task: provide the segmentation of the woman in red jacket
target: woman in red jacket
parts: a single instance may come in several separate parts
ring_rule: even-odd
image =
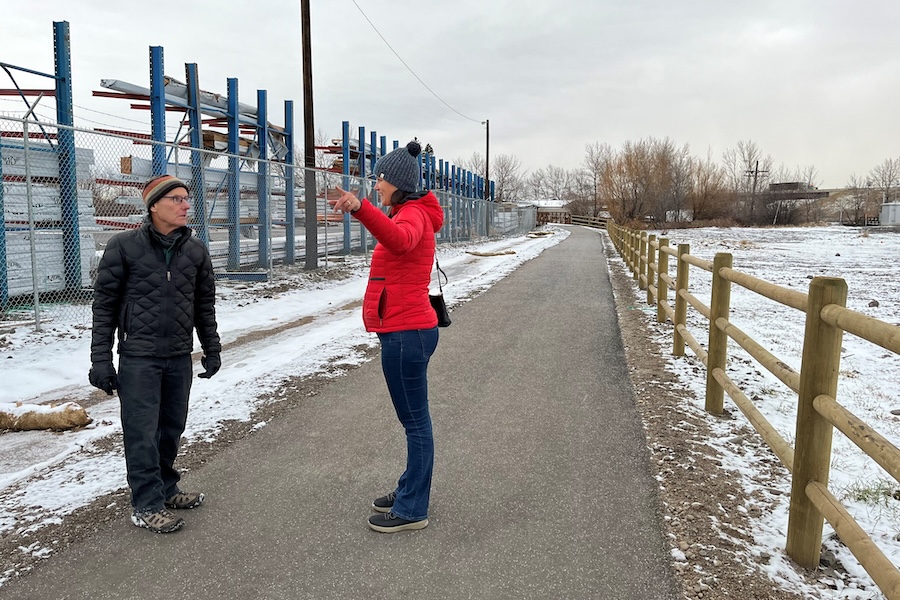
[[[375,500],[372,506],[379,513],[368,519],[369,528],[387,533],[405,530],[422,529],[428,525],[428,511],[434,456],[433,434],[427,395],[427,367],[438,341],[437,317],[429,301],[428,290],[435,257],[435,235],[443,224],[444,214],[436,196],[429,191],[421,191],[420,145],[414,141],[382,157],[375,165],[376,187],[382,205],[390,207],[389,216],[369,202],[339,188],[340,198],[328,201],[336,211],[348,212],[368,229],[378,242],[373,250],[369,279],[363,302],[363,319],[366,330],[377,333],[381,346],[382,369],[397,416],[405,430],[407,442],[407,466],[393,491]]]

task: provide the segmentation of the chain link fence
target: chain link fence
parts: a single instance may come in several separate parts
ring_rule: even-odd
[[[0,208],[4,214],[0,232],[0,326],[32,325],[39,331],[44,323],[58,320],[89,327],[92,286],[100,256],[113,234],[140,227],[146,214],[141,194],[143,183],[159,170],[152,167],[164,154],[165,171],[188,182],[191,190],[189,223],[195,234],[209,246],[217,278],[263,279],[281,265],[305,262],[307,231],[316,231],[315,267],[327,266],[329,255],[369,252],[376,244],[370,233],[348,216],[333,213],[327,203],[328,192],[338,186],[356,191],[360,196],[372,196],[374,180],[343,175],[328,168],[315,169],[315,226],[307,227],[305,173],[302,167],[261,159],[250,145],[239,155],[229,155],[217,147],[219,140],[204,138],[204,149],[193,149],[186,139],[167,144],[157,144],[141,133],[128,136],[61,126],[57,124],[0,116]],[[489,202],[434,189],[445,211],[445,224],[438,236],[439,244],[472,241],[484,238],[522,235],[536,226],[536,208]]]

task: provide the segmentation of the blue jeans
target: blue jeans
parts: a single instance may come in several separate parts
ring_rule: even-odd
[[[118,373],[121,416],[128,483],[131,490],[133,508],[137,510],[149,509],[156,510],[163,508],[165,499],[178,492],[179,474],[174,466],[187,417],[189,394],[192,382],[192,362],[190,354],[169,358],[139,357],[120,355]]]
[[[434,444],[427,390],[427,369],[429,361],[437,346],[438,340],[438,328],[430,329],[402,331],[378,334],[381,345],[381,357],[383,373],[398,419],[405,429],[407,444],[407,465],[397,484],[395,501],[391,512],[402,519],[415,521],[427,519],[434,460]]]

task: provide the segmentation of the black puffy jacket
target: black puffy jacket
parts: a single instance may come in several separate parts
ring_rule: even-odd
[[[91,349],[91,362],[112,361],[113,334],[118,329],[118,353],[127,355],[166,358],[193,352],[193,331],[195,326],[204,354],[221,352],[214,307],[215,283],[210,256],[203,243],[192,236],[189,228],[183,227],[176,231],[180,236],[173,248],[168,266],[164,248],[148,218],[139,229],[121,233],[111,238],[100,261],[93,297],[93,325]]]

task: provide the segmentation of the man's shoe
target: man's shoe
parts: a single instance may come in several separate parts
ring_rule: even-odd
[[[205,496],[203,493],[193,492],[184,492],[180,491],[165,500],[165,507],[171,509],[191,509],[200,506],[204,500]]]
[[[427,519],[415,521],[406,520],[396,516],[392,512],[388,512],[371,516],[368,520],[368,524],[370,528],[376,531],[384,533],[390,533],[407,530],[419,530],[427,527],[428,523]]]
[[[180,529],[184,526],[185,522],[182,518],[178,517],[165,508],[155,511],[148,509],[134,512],[131,517],[132,523],[136,526],[146,528],[155,533],[168,533],[176,531]]]
[[[392,508],[397,494],[393,491],[386,495],[378,498],[373,501],[372,508],[377,511],[383,513],[388,513]]]

